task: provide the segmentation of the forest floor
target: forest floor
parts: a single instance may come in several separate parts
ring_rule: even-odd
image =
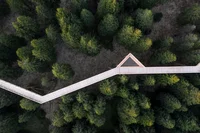
[[[46,91],[46,93],[56,90],[84,79],[95,75],[108,70],[112,68],[117,66],[124,57],[130,52],[123,47],[118,45],[119,44],[114,43],[114,47],[112,51],[107,49],[102,48],[100,53],[96,57],[91,57],[81,53],[79,51],[66,47],[64,43],[60,43],[56,45],[57,57],[57,62],[70,64],[74,70],[75,74],[72,80],[68,81],[69,82],[58,80],[56,86]],[[186,8],[195,3],[200,3],[200,0],[169,0],[168,2],[162,5],[157,6],[152,9],[154,13],[162,12],[163,18],[158,22],[154,24],[151,34],[148,36],[154,40],[162,38],[166,36],[173,36],[177,34],[179,27],[177,24],[176,20],[182,9]],[[36,73],[32,73],[24,72],[22,76],[15,80],[10,81],[25,88],[33,82],[39,83],[42,76],[42,74]],[[9,16],[0,21],[4,25],[0,27],[0,30],[6,33],[10,34],[14,32],[14,29],[12,28],[12,24],[16,19],[17,15],[11,13]],[[42,107],[47,114],[47,118],[51,118],[54,111],[57,109],[59,100],[55,100],[42,105]],[[136,57],[140,57],[139,60],[144,59],[139,56]],[[145,60],[140,61],[145,64]],[[144,56],[146,55],[141,55]]]

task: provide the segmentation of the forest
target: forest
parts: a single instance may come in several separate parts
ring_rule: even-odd
[[[194,66],[200,63],[200,1],[196,0],[80,0],[0,0],[0,79],[16,84],[36,93],[43,95],[79,81],[114,67],[130,52],[134,55],[146,66]],[[0,90],[0,133],[200,133],[200,74],[166,74],[164,75],[122,75],[111,78],[73,93],[64,96],[51,102],[41,105],[1,89]],[[169,10],[174,6],[175,10]],[[168,7],[169,9],[161,8]]]

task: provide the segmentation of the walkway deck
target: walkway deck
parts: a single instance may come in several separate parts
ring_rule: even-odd
[[[106,79],[112,77],[116,75],[122,75],[141,74],[171,74],[190,73],[200,73],[200,65],[194,66],[183,66],[163,67],[144,67],[133,55],[129,54],[116,68],[112,69],[94,76],[76,83],[56,91],[43,96],[42,96],[30,91],[2,80],[0,80],[0,88],[4,89],[18,95],[23,97],[41,104],[45,103],[65,95],[75,91],[79,90],[88,86],[96,83]],[[139,66],[134,65],[134,66],[127,67],[129,66],[123,66],[123,65],[129,57],[133,59],[138,65]]]

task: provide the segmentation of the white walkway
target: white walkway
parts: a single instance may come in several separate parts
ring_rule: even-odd
[[[0,80],[0,88],[11,92],[23,97],[41,104],[45,103],[65,95],[75,91],[79,90],[88,86],[96,83],[111,77],[118,75],[143,74],[164,74],[193,73],[200,73],[200,65],[194,66],[183,66],[163,67],[146,67],[139,62],[132,54],[130,54],[115,68],[110,70],[94,76],[90,78],[83,80],[79,82],[63,88],[54,92],[50,93],[46,95],[42,96],[30,91],[2,80]],[[126,61],[131,58],[132,62],[126,62]],[[130,64],[131,65],[131,63],[135,65],[134,66],[127,66],[128,63],[128,65]]]

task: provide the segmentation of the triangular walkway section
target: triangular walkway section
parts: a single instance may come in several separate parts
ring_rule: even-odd
[[[116,67],[145,67],[137,58],[130,53],[120,62],[120,64]]]

